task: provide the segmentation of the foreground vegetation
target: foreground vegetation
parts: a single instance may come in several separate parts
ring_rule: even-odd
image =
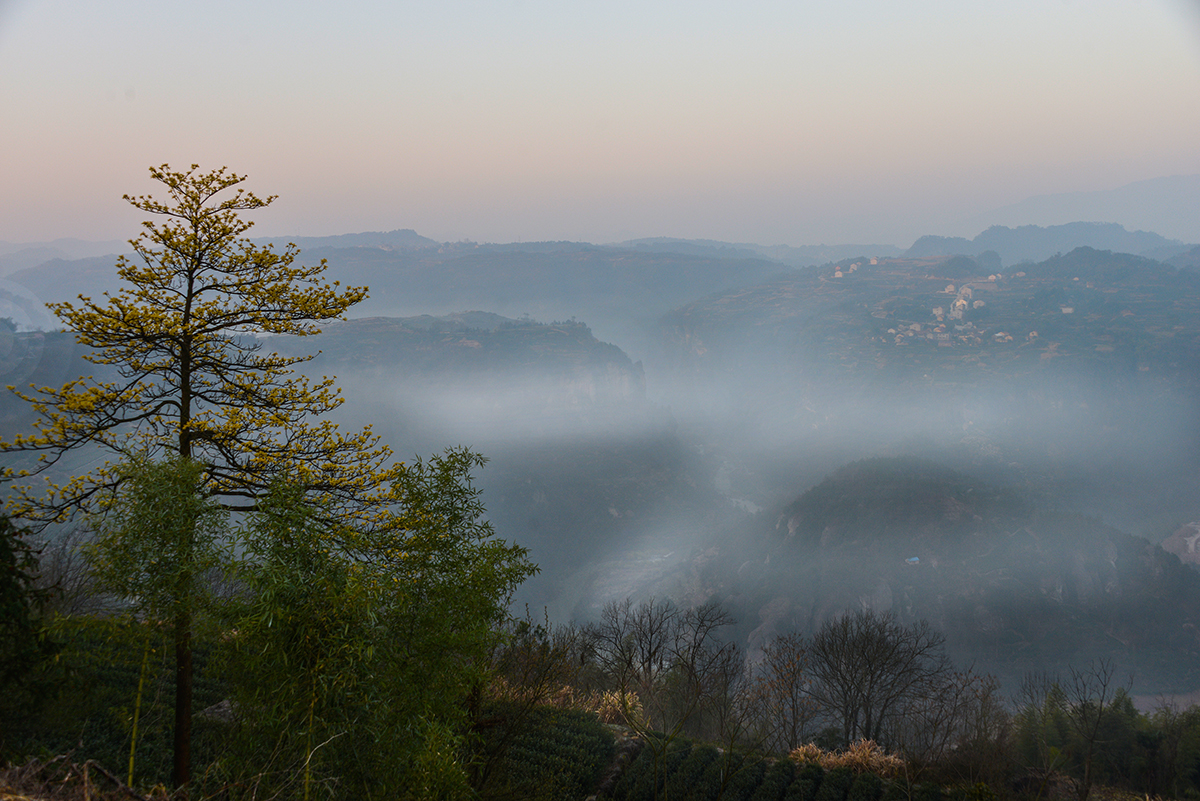
[[[750,668],[736,647],[710,634],[729,622],[718,606],[681,610],[666,602],[613,604],[598,624],[559,627],[525,618],[493,628],[493,646],[469,662],[467,682],[437,684],[445,709],[416,706],[399,685],[379,696],[352,659],[335,663],[339,648],[286,649],[287,640],[255,640],[267,647],[247,662],[248,631],[209,619],[197,637],[192,798],[355,798],[636,799],[681,798],[830,801],[991,801],[996,798],[1111,798],[1115,792],[1167,798],[1200,798],[1200,708],[1137,712],[1111,664],[1095,664],[1062,677],[1030,675],[1014,697],[1001,697],[996,683],[947,666],[929,628],[898,626],[889,616],[852,615],[809,636],[779,637]],[[173,664],[169,627],[111,611],[102,615],[45,615],[39,619],[42,656],[8,675],[0,721],[4,756],[27,790],[81,782],[85,761],[97,786],[129,785],[138,794],[166,793],[172,767]],[[291,637],[331,636],[318,615],[284,626]],[[858,684],[839,691],[821,676],[831,663],[857,675]],[[872,643],[915,658],[891,663],[865,646]],[[418,731],[408,751],[392,730]],[[320,674],[302,655],[330,657]],[[332,599],[334,615],[352,621],[345,604]],[[869,714],[875,741],[861,739]],[[869,682],[877,689],[874,701],[861,694]],[[266,659],[272,672],[253,668],[254,660]],[[879,687],[896,689],[884,702]],[[229,608],[244,610],[244,596]]]

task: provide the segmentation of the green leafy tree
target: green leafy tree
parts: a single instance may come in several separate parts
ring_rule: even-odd
[[[483,508],[469,472],[484,460],[461,448],[408,466],[393,487],[397,502],[387,523],[365,530],[335,523],[306,501],[301,487],[278,484],[249,519],[247,542],[249,557],[241,573],[248,594],[232,622],[233,638],[228,670],[240,721],[241,765],[233,770],[237,782],[252,782],[258,795],[287,790],[308,798],[317,786],[333,788],[334,797],[458,797],[470,788],[464,756],[469,719],[468,695],[483,682],[512,590],[534,570],[523,548],[500,541],[482,517]]]
[[[198,605],[205,603],[205,575],[228,566],[230,537],[225,510],[201,491],[205,467],[198,462],[174,455],[157,462],[143,456],[136,456],[118,466],[112,474],[121,480],[113,494],[104,496],[100,512],[91,519],[96,537],[85,546],[97,590],[119,596],[144,616],[167,622],[190,618]]]
[[[119,463],[141,453],[155,460],[171,452],[203,466],[196,491],[229,509],[252,510],[277,476],[287,475],[323,513],[368,530],[385,518],[393,477],[404,470],[369,430],[343,436],[331,422],[316,419],[341,404],[331,379],[311,383],[292,369],[309,358],[265,353],[259,334],[308,336],[319,332],[320,322],[337,318],[366,296],[366,289],[332,285],[320,278],[326,263],[301,267],[292,244],[281,252],[257,246],[243,236],[253,224],[240,216],[271,203],[240,187],[245,178],[222,169],[174,171],[167,164],[149,171],[169,197],[164,203],[149,196],[124,196],[134,207],[156,217],[131,244],[135,255],[118,259],[117,269],[126,286],[114,295],[49,306],[89,353],[87,358],[114,376],[111,381],[84,377],[62,385],[19,392],[38,414],[34,432],[0,443],[0,449],[36,453],[39,461],[31,468],[6,467],[0,478],[14,480],[8,512],[33,524],[62,521],[79,512],[94,513],[100,498],[115,493],[123,478]],[[190,773],[191,685],[189,621],[186,604],[175,621],[177,650],[174,784],[186,785]],[[78,449],[98,449],[116,460],[56,485],[49,477],[64,455]],[[47,481],[43,487],[27,480],[40,472]]]

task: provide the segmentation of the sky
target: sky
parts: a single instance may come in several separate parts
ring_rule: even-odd
[[[311,236],[406,228],[440,241],[619,240],[664,236],[775,244],[887,243],[906,247],[920,234],[975,235],[961,226],[979,213],[1043,194],[1105,190],[1156,177],[1200,172],[1200,0],[838,0],[746,0],[736,3],[701,0],[412,0],[381,2],[107,0],[0,0],[0,241],[129,239],[144,215],[121,201],[122,194],[154,194],[149,165],[220,167],[249,176],[248,188],[280,199],[257,215],[256,234]]]

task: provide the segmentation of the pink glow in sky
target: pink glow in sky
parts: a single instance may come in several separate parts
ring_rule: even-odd
[[[611,241],[651,235],[794,244],[853,241],[907,244],[922,233],[976,234],[954,226],[968,217],[1036,194],[1107,189],[1158,176],[1200,173],[1200,9],[1196,0],[945,0],[809,2],[551,2],[520,0],[317,3],[303,0],[182,4],[131,0],[84,4],[65,0],[0,0],[0,240],[121,239],[136,235],[139,215],[119,197],[154,190],[145,170],[151,164],[226,166],[250,176],[253,191],[282,197],[258,218],[262,235],[317,235],[410,227],[433,239]]]

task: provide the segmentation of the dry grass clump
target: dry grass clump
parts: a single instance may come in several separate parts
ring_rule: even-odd
[[[579,709],[595,713],[604,724],[619,724],[640,723],[643,718],[643,706],[637,694],[631,691],[610,690],[601,692],[597,691],[575,695],[572,708]]]
[[[860,740],[850,744],[844,751],[827,751],[810,742],[794,749],[789,755],[792,760],[801,763],[816,763],[826,770],[842,767],[848,767],[856,773],[872,773],[883,778],[890,778],[901,775],[904,769],[904,761],[898,756],[887,753],[872,740]]]
[[[556,691],[545,688],[532,688],[511,684],[502,677],[494,680],[491,689],[492,699],[548,706],[557,708],[591,712],[597,715],[602,722],[608,724],[618,724],[641,723],[643,716],[643,705],[635,692],[615,690],[582,692],[569,685],[561,685]]]
[[[170,797],[165,788],[159,786],[144,796],[126,785],[112,773],[93,760],[88,760],[81,764],[74,763],[66,753],[44,762],[34,759],[24,765],[0,768],[0,801],[119,801],[167,801]]]
[[[812,763],[823,764],[823,759],[825,759],[830,752],[825,751],[814,743],[810,742],[797,747],[789,753],[789,757],[794,761],[801,764]]]

